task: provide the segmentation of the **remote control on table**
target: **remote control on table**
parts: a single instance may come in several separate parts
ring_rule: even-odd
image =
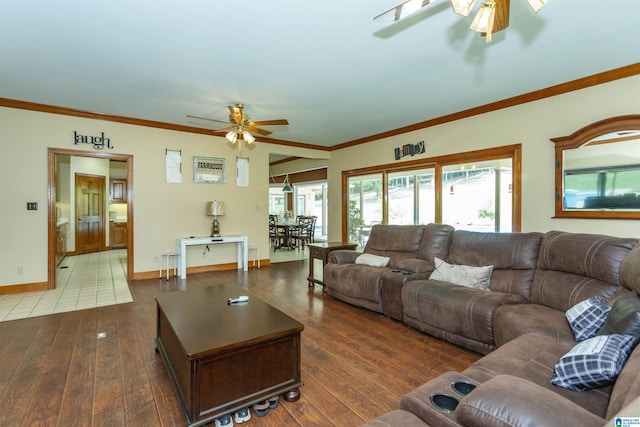
[[[245,295],[241,296],[238,296],[229,298],[228,300],[228,304],[233,304],[237,303],[246,302],[248,301],[249,297]]]

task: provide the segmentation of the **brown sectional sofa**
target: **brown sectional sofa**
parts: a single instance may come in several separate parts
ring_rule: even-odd
[[[381,267],[353,264],[358,254],[351,251],[333,251],[324,272],[327,292],[338,299],[388,315],[422,331],[485,355],[463,372],[447,372],[402,397],[399,409],[371,421],[368,426],[458,425],[475,426],[511,425],[602,425],[621,411],[628,411],[627,416],[640,416],[640,346],[636,346],[614,384],[580,392],[568,390],[550,383],[556,362],[577,343],[565,317],[565,311],[577,303],[595,295],[603,297],[611,305],[626,293],[640,291],[640,240],[598,235],[553,231],[546,233],[478,233],[456,230],[447,226],[431,224],[424,226],[374,226],[364,253],[389,256],[389,266]],[[494,265],[488,291],[428,279],[433,270],[435,256],[451,264],[477,266]],[[465,395],[451,388],[457,382],[473,384],[474,390]],[[451,403],[450,409],[436,408]],[[393,250],[384,244],[393,241]],[[431,237],[435,237],[434,246],[430,247]],[[403,253],[395,258],[394,250]]]

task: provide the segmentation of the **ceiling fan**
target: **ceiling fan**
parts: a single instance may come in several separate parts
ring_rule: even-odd
[[[218,130],[218,132],[227,132],[225,138],[233,144],[238,143],[238,148],[241,152],[242,146],[242,141],[246,141],[249,145],[255,141],[254,133],[264,136],[272,135],[272,132],[259,128],[259,126],[284,125],[289,125],[288,121],[284,119],[257,121],[252,121],[250,115],[243,113],[244,104],[238,103],[233,106],[227,106],[230,112],[228,121],[224,121],[189,115],[186,117],[221,123],[228,125],[227,127]]]
[[[470,27],[471,30],[481,33],[481,36],[485,37],[488,44],[492,39],[492,34],[502,30],[508,27],[509,23],[510,0],[484,0]],[[430,4],[432,0],[408,0],[374,17],[374,20],[381,22],[395,22],[400,20]],[[464,16],[468,16],[475,3],[476,0],[450,0],[454,13]],[[532,9],[536,13],[546,4],[547,0],[527,0]]]

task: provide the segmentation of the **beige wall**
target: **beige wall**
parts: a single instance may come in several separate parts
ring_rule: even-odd
[[[329,240],[341,239],[341,198],[340,191],[342,170],[361,168],[374,165],[401,163],[395,161],[393,149],[409,143],[426,142],[426,153],[420,157],[425,158],[512,144],[522,144],[523,149],[522,182],[522,231],[546,231],[554,229],[576,232],[589,232],[615,235],[640,237],[640,221],[604,220],[554,219],[554,147],[549,138],[567,135],[590,123],[614,116],[640,113],[640,75],[593,87],[553,97],[538,101],[404,134],[333,152],[328,173],[329,201]]]
[[[47,147],[94,152],[91,146],[73,145],[73,130],[83,135],[98,135],[103,131],[114,147],[111,153],[133,155],[134,251],[134,273],[157,271],[159,253],[176,248],[176,238],[209,235],[212,218],[204,214],[206,202],[215,199],[225,201],[226,215],[220,218],[222,234],[247,234],[251,246],[258,246],[263,257],[269,255],[267,220],[268,210],[268,156],[273,145],[258,142],[252,150],[243,150],[243,157],[249,157],[250,175],[249,187],[236,187],[236,158],[238,154],[222,138],[87,119],[0,107],[0,176],[2,180],[2,201],[0,205],[0,286],[47,281]],[[226,184],[193,184],[193,156],[226,158]],[[203,247],[189,247],[188,266],[236,262],[236,245],[211,246],[211,251],[203,254]],[[182,150],[183,175],[181,184],[165,184],[165,149]],[[328,151],[286,148],[293,155],[309,157],[328,156]],[[39,211],[26,211],[27,201],[38,201]],[[23,274],[17,273],[21,266]]]
[[[520,143],[523,145],[523,231],[554,229],[640,237],[640,221],[628,221],[553,219],[554,205],[553,145],[548,138],[566,135],[590,123],[609,117],[640,112],[640,75],[587,89],[377,141],[364,145],[331,152],[257,143],[254,149],[243,152],[250,160],[250,187],[236,187],[236,154],[222,138],[0,107],[0,176],[2,180],[2,201],[0,205],[0,286],[47,281],[47,147],[92,151],[92,147],[73,146],[73,131],[86,135],[105,133],[115,147],[113,153],[133,155],[134,203],[134,272],[140,273],[158,270],[157,256],[163,251],[174,249],[178,237],[209,235],[211,218],[204,215],[205,202],[216,199],[226,203],[226,215],[220,219],[223,234],[247,234],[251,245],[259,246],[262,257],[269,253],[267,222],[268,206],[269,151],[316,159],[297,162],[307,168],[328,165],[329,197],[329,240],[338,240],[341,236],[341,170],[394,163],[393,149],[408,143],[426,141],[426,157]],[[227,163],[227,184],[193,184],[193,158],[197,156],[224,157]],[[189,248],[188,266],[236,262],[235,245],[217,245],[204,255],[201,247]],[[183,184],[165,184],[165,149],[182,150]],[[39,211],[26,211],[27,201],[39,202]],[[23,274],[18,274],[18,267],[23,267]],[[278,173],[287,172],[279,166]]]

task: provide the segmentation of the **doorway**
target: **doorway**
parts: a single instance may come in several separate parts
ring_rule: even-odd
[[[57,224],[60,210],[56,204],[59,200],[56,183],[58,178],[57,163],[57,158],[63,156],[79,158],[105,159],[110,161],[121,162],[126,165],[126,226],[127,230],[126,237],[126,248],[127,260],[126,270],[128,279],[133,278],[133,243],[133,159],[133,155],[118,154],[49,148],[48,153],[48,289],[56,289],[56,270],[57,266],[56,255],[58,244]],[[102,217],[102,221],[96,221],[92,218],[85,218],[84,211],[73,219],[73,227],[82,228],[86,220],[87,230],[86,251],[105,250],[104,229],[107,220],[103,204],[96,203],[101,206],[102,214],[98,209],[98,214]],[[103,196],[96,195],[96,188],[87,192],[94,200],[98,197],[104,198],[106,182],[104,176],[100,176],[103,180],[102,187]],[[98,227],[102,227],[102,243],[94,241],[98,233],[94,233]],[[84,174],[84,177],[75,176],[70,178],[75,180],[80,178],[90,178],[92,174]],[[76,246],[73,252],[79,254],[80,250],[76,239]],[[92,209],[92,213],[96,213],[95,203],[93,207],[82,209]],[[88,215],[88,210],[86,217],[93,217],[97,215]],[[84,184],[80,184],[80,193],[82,188]],[[73,211],[75,216],[77,211]]]

